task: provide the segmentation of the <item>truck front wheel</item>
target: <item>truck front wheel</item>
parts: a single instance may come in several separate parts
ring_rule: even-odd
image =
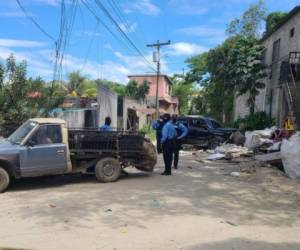
[[[0,193],[4,192],[7,188],[10,182],[10,178],[8,173],[4,168],[0,167]]]
[[[121,166],[118,160],[114,158],[103,158],[97,162],[95,169],[95,174],[98,181],[103,182],[113,182],[117,180],[120,176],[121,172]]]

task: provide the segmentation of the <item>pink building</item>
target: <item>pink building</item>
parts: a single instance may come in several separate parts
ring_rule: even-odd
[[[159,89],[158,93],[159,99],[159,109],[161,113],[179,114],[178,113],[178,98],[172,96],[172,83],[170,79],[169,79],[167,75],[160,75],[159,78]],[[146,98],[146,103],[148,107],[153,108],[155,107],[156,97],[157,77],[158,76],[154,74],[152,75],[144,74],[146,75],[132,75],[128,76],[130,80],[135,80],[138,84],[142,84],[146,79],[149,83],[149,88],[150,86],[149,92]]]

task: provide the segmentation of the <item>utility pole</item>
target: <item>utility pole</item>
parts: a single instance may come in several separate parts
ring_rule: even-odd
[[[156,62],[157,64],[157,76],[156,93],[156,116],[158,119],[159,115],[159,85],[160,67],[160,47],[168,45],[172,44],[171,43],[170,39],[168,42],[163,42],[163,43],[158,40],[157,41],[157,42],[153,44],[148,44],[147,47],[152,47],[156,48],[156,52],[153,53],[153,62]]]

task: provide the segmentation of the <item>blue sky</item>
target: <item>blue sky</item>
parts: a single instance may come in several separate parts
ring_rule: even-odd
[[[162,49],[162,72],[168,74],[181,73],[183,68],[187,69],[184,63],[185,59],[205,51],[219,44],[226,38],[225,33],[226,25],[234,18],[239,16],[252,4],[258,2],[254,0],[101,0],[102,3],[111,14],[121,28],[144,56],[144,59],[122,39],[122,35],[118,32],[114,25],[105,14],[96,4],[96,0],[84,0],[108,28],[110,32],[92,15],[82,3],[77,4],[73,28],[66,47],[62,67],[62,75],[63,79],[69,71],[79,70],[90,79],[103,78],[126,83],[128,74],[151,73],[156,66],[152,63],[152,49],[146,47],[146,43],[152,43],[158,40],[164,41],[171,40],[172,44]],[[40,76],[47,80],[52,80],[53,74],[54,42],[35,27],[21,11],[15,0],[0,0],[0,60],[4,59],[13,52],[18,60],[27,59],[29,76]],[[58,38],[60,23],[60,6],[61,0],[19,0],[28,12],[54,39]],[[277,11],[289,11],[300,2],[296,0],[265,0],[268,12]],[[67,17],[70,17],[71,9],[73,0],[65,0]],[[119,8],[121,13],[115,12],[116,6]]]

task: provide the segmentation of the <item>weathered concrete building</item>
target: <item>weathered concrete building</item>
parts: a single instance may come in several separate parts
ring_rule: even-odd
[[[265,49],[263,53],[263,59],[264,63],[267,67],[267,76],[265,80],[266,86],[256,98],[256,106],[259,111],[264,111],[268,114],[276,119],[277,125],[281,126],[285,118],[291,111],[298,122],[300,119],[300,114],[298,111],[300,102],[300,84],[299,80],[300,70],[299,63],[300,65],[300,6],[293,9],[273,30],[262,39],[262,44],[264,45]],[[236,98],[234,114],[235,119],[245,116],[249,113],[249,108],[246,104],[247,96],[244,96]]]
[[[128,97],[119,97],[118,100],[118,128],[122,128],[125,130],[137,129],[141,129],[145,124],[149,124],[154,118],[155,114],[155,109],[147,107],[143,101],[139,101]]]
[[[117,119],[118,98],[117,94],[109,90],[109,88],[103,85],[98,86],[97,100],[99,105],[99,125],[104,124],[105,120],[105,117],[109,116],[110,118],[111,116],[111,125],[113,128],[117,128]]]

